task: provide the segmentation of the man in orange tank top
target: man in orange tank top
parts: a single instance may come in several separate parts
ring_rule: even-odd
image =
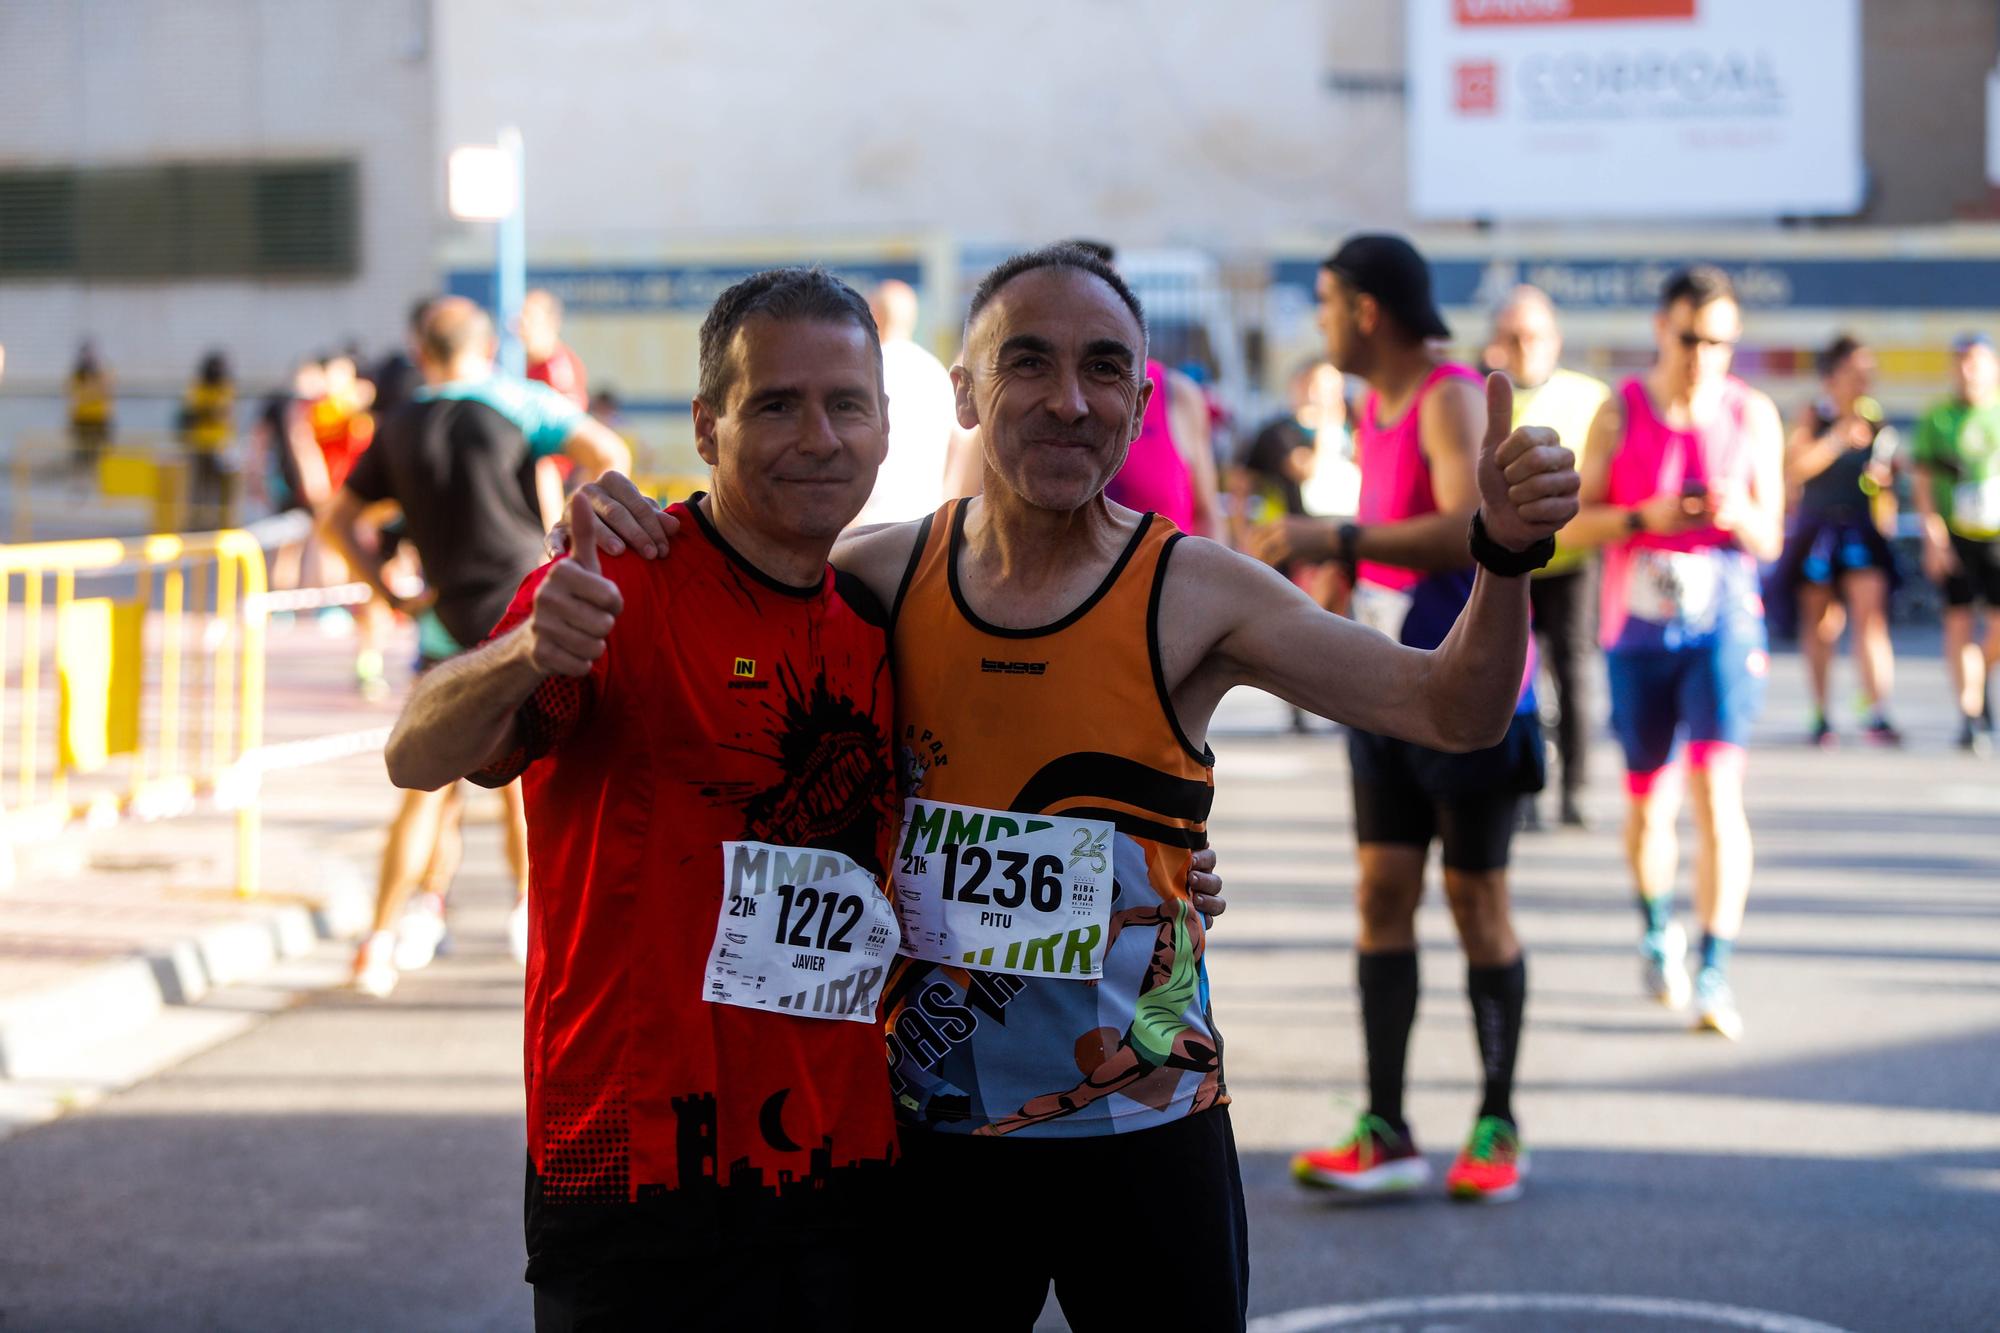
[[[1209,790],[1206,730],[1217,703],[1235,685],[1260,686],[1322,716],[1454,751],[1491,746],[1508,730],[1528,646],[1528,572],[1553,550],[1552,535],[1576,510],[1572,457],[1547,431],[1488,429],[1478,451],[1479,514],[1465,540],[1484,568],[1454,629],[1436,649],[1415,649],[1323,610],[1269,567],[1104,499],[1147,408],[1145,318],[1136,297],[1099,257],[1061,245],[1012,257],[983,279],[972,299],[962,362],[953,372],[960,424],[981,434],[984,492],[919,522],[849,534],[831,557],[890,604],[907,793],[896,880],[909,964],[890,982],[890,1053],[913,1221],[894,1242],[910,1309],[950,1309],[958,1327],[1028,1329],[1052,1286],[1074,1330],[1243,1328],[1248,1292],[1247,1225],[1196,914],[1178,877],[1204,839]],[[1118,1275],[1159,1263],[1154,1240],[1100,1225],[1098,1208],[1050,1209],[1049,1200],[1077,1199],[1079,1183],[1124,1214],[1162,1217],[1224,1259],[1180,1267],[1171,1294],[1146,1295]],[[979,917],[1019,915],[1029,880],[1074,922],[1065,933],[976,946]],[[967,1293],[961,1229],[934,1223],[977,1199],[981,1233],[1043,1241],[1009,1247],[1006,1263],[985,1265]],[[611,478],[586,492],[606,521],[628,532],[649,504]],[[1510,386],[1494,379],[1491,420],[1511,420]],[[917,922],[970,949],[934,948],[911,926]],[[1059,827],[1064,855],[1024,858]]]

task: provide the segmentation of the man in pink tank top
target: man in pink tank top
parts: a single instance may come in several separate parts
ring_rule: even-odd
[[[1628,381],[1599,409],[1585,453],[1582,514],[1564,533],[1570,545],[1604,544],[1601,636],[1607,658],[1613,721],[1627,764],[1627,851],[1645,924],[1641,948],[1644,985],[1655,998],[1677,1010],[1696,1000],[1697,1027],[1737,1039],[1743,1024],[1725,971],[1747,902],[1753,857],[1743,798],[1744,744],[1761,703],[1768,659],[1756,561],[1777,559],[1783,536],[1783,424],[1771,399],[1729,374],[1742,319],[1729,278],[1716,267],[1698,266],[1677,272],[1666,283],[1654,324],[1659,354],[1649,374]],[[1695,908],[1702,930],[1699,971],[1691,988],[1685,964],[1686,939],[1671,910],[1679,853],[1676,825],[1683,786],[1675,756],[1683,743],[1701,850],[1695,869]]]
[[[1508,909],[1507,868],[1520,799],[1543,784],[1543,744],[1534,704],[1531,654],[1512,722],[1499,744],[1469,753],[1446,753],[1391,736],[1351,728],[1350,753],[1359,862],[1357,968],[1368,1070],[1369,1105],[1350,1135],[1334,1148],[1300,1153],[1292,1167],[1300,1183],[1359,1196],[1396,1194],[1424,1184],[1430,1172],[1403,1117],[1406,1054],[1419,992],[1416,922],[1430,843],[1439,842],[1446,889],[1467,961],[1467,980],[1483,1073],[1483,1095],[1472,1132],[1446,1180],[1453,1198],[1499,1202],[1517,1196],[1528,1165],[1510,1097],[1527,990],[1525,964]],[[1420,254],[1399,236],[1362,235],[1348,240],[1319,272],[1320,319],[1330,361],[1370,386],[1354,428],[1362,483],[1354,522],[1296,518],[1258,531],[1252,545],[1264,559],[1334,559],[1355,568],[1354,616],[1407,646],[1432,647],[1443,641],[1467,604],[1473,573],[1465,526],[1478,501],[1478,443],[1488,427],[1480,376],[1442,360],[1430,343],[1449,334],[1431,298],[1429,272]]]

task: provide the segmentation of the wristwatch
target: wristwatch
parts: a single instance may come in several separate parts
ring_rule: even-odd
[[[1628,533],[1636,536],[1645,530],[1644,515],[1637,507],[1625,511],[1625,526]]]
[[[1516,552],[1497,543],[1487,533],[1482,514],[1476,511],[1470,525],[1470,551],[1475,561],[1490,572],[1502,577],[1518,577],[1543,567],[1554,557],[1556,546],[1553,536],[1545,537],[1524,551]]]
[[[1357,564],[1357,550],[1361,529],[1359,524],[1350,521],[1341,524],[1337,531],[1337,541],[1335,559],[1352,570]]]

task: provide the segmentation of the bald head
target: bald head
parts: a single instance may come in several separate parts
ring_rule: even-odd
[[[1514,288],[1495,310],[1492,335],[1485,358],[1492,367],[1506,373],[1520,388],[1540,388],[1556,370],[1563,346],[1552,300],[1539,288],[1525,284]]]
[[[549,359],[559,346],[563,309],[560,299],[550,290],[536,288],[525,292],[518,316],[518,326],[523,346],[530,360],[539,362]]]
[[[447,296],[434,301],[425,312],[419,338],[419,357],[428,378],[445,379],[470,378],[491,368],[493,353],[493,326],[491,320],[477,304],[463,297]]]
[[[909,284],[894,279],[883,282],[874,288],[867,300],[882,342],[909,341],[914,337],[919,311],[917,294]]]

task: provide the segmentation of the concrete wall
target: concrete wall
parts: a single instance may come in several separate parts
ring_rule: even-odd
[[[373,348],[396,339],[407,302],[432,284],[437,204],[442,192],[434,147],[428,5],[417,0],[0,0],[0,164],[137,164],[187,158],[234,160],[297,155],[358,158],[361,189],[361,273],[352,281],[83,283],[0,281],[0,342],[8,346],[8,392],[32,391],[61,377],[80,337],[94,336],[126,389],[174,388],[184,381],[205,348],[224,347],[248,384],[275,380],[295,355],[357,337]]]

